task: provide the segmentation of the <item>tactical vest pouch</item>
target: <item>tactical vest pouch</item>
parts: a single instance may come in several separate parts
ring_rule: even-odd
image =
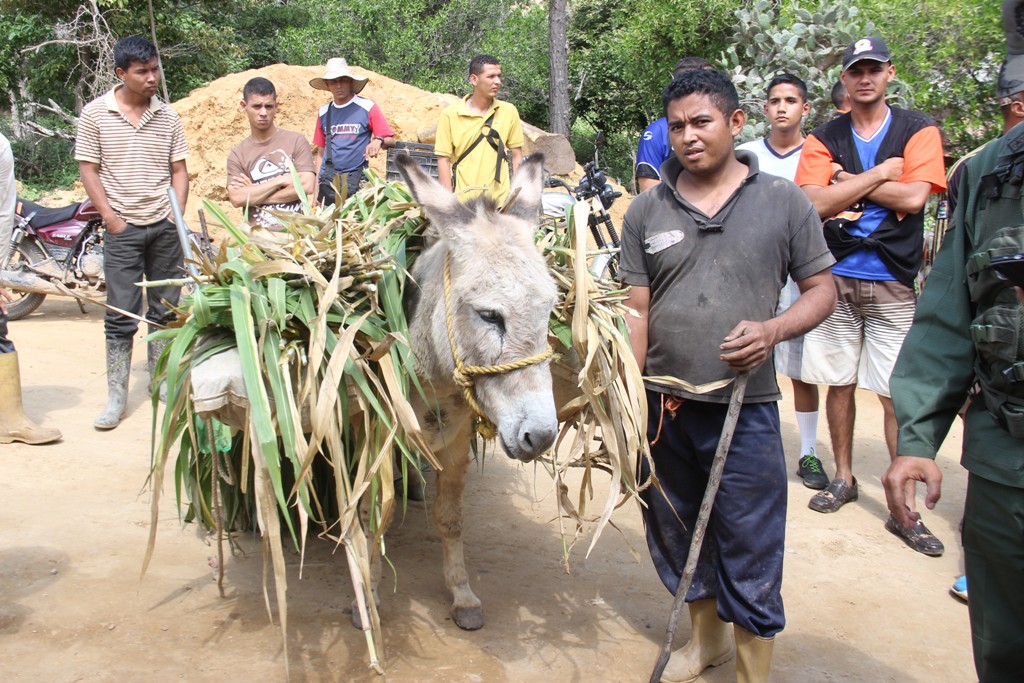
[[[970,327],[970,334],[976,350],[975,373],[980,393],[986,407],[1000,425],[1016,438],[1024,438],[1024,306],[1018,303],[1012,286],[1006,281],[998,277],[991,265],[994,257],[1024,252],[1024,225],[1003,228],[997,231],[970,256],[966,265],[967,282],[977,314]]]
[[[1024,438],[1024,307],[1019,304],[1002,304],[986,309],[971,324],[970,333],[977,352],[975,368],[985,406],[997,421],[1002,426],[1014,437]]]

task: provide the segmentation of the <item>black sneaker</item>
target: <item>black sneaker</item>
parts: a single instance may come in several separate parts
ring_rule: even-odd
[[[823,469],[822,462],[815,456],[813,450],[800,458],[798,466],[797,475],[803,479],[804,486],[811,489],[820,490],[824,489],[829,485],[829,480]]]

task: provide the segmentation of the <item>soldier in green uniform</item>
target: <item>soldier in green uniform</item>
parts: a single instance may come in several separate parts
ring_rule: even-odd
[[[966,397],[971,394],[972,402],[965,416],[962,463],[969,473],[963,533],[974,658],[980,683],[1020,681],[1024,666],[1024,380],[1024,360],[1017,337],[1024,315],[1012,285],[992,266],[1002,259],[1024,254],[1024,209],[1021,190],[1024,179],[1024,123],[1017,124],[970,159],[964,169],[953,227],[944,240],[917,307],[916,315],[890,379],[890,389],[899,428],[898,454],[883,479],[890,511],[907,526],[918,516],[907,508],[903,484],[912,479],[927,483],[926,507],[933,508],[940,495],[941,474],[933,459]],[[1024,0],[1004,0],[1003,12],[1009,50],[998,80],[998,98],[1007,125],[1024,119],[1024,37],[1013,18],[1024,11]]]

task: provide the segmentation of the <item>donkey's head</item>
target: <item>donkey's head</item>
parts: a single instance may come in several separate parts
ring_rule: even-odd
[[[420,372],[437,385],[451,385],[456,362],[449,337],[449,328],[455,340],[455,352],[466,366],[507,366],[502,372],[474,377],[473,393],[489,419],[496,425],[503,447],[510,456],[527,462],[548,449],[556,436],[557,422],[548,360],[513,368],[508,365],[543,354],[548,348],[549,316],[556,300],[556,288],[533,238],[541,214],[542,158],[538,156],[525,161],[515,174],[507,206],[499,212],[490,198],[476,198],[465,205],[428,175],[407,155],[395,159],[406,182],[441,239],[418,258],[412,275],[420,287],[419,301],[410,322],[410,333]],[[446,293],[443,280],[447,262],[450,273],[450,287]]]

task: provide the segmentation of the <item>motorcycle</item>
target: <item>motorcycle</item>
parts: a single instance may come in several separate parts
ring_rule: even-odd
[[[47,208],[19,197],[16,204],[15,221],[6,263],[0,262],[0,285],[10,290],[15,300],[7,305],[8,317],[12,321],[24,318],[37,309],[48,295],[73,296],[84,313],[84,302],[90,300],[102,301],[106,298],[103,257],[103,238],[106,225],[90,200],[59,208]],[[204,222],[202,235],[190,231],[192,253],[202,252],[209,258],[213,257],[212,243]]]
[[[558,217],[564,214],[565,207],[578,201],[588,201],[591,205],[588,226],[595,243],[599,249],[614,249],[614,253],[602,253],[595,257],[591,266],[591,272],[599,277],[607,270],[610,275],[615,276],[620,240],[608,210],[622,193],[615,190],[609,182],[605,173],[600,169],[596,152],[595,158],[584,165],[584,173],[577,186],[572,187],[559,178],[549,177],[545,179],[545,186],[549,188],[561,188],[569,192],[544,192],[542,196],[544,215]]]
[[[67,289],[86,299],[103,299],[105,295],[102,247],[103,221],[90,200],[64,207],[48,208],[19,197],[17,201],[15,221],[6,263],[0,263],[0,270],[4,271],[0,284],[10,289],[15,300],[7,305],[9,320],[18,320],[30,314],[40,306],[48,294],[67,295]],[[85,307],[79,298],[79,306]]]

